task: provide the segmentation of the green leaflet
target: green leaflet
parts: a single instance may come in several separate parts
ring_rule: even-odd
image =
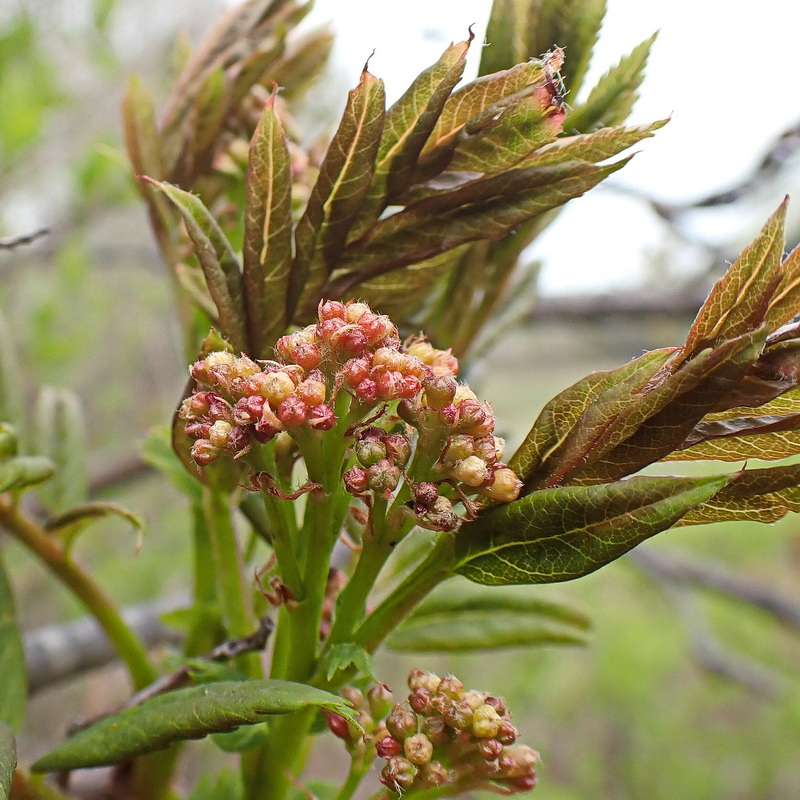
[[[351,642],[343,642],[332,647],[328,658],[327,678],[329,682],[339,670],[344,670],[351,666],[355,667],[360,675],[364,676],[375,682],[378,682],[371,656],[365,649]]]
[[[385,123],[377,156],[373,179],[368,196],[354,228],[352,238],[357,238],[368,230],[386,206],[388,198],[398,195],[407,188],[422,148],[436,123],[447,99],[463,73],[470,40],[449,46],[437,62],[419,75],[399,100],[392,105],[386,113]]]
[[[369,192],[385,120],[385,92],[383,82],[364,70],[358,86],[350,92],[342,119],[321,166],[318,178],[309,198],[305,212],[295,230],[295,256],[291,272],[288,307],[290,320],[302,295],[301,305],[315,301],[327,277],[338,262],[351,228]]]
[[[449,198],[438,196],[430,198],[377,224],[373,235],[348,257],[325,292],[331,296],[344,296],[362,281],[404,266],[427,259],[471,241],[499,238],[528,221],[579,196],[625,164],[625,160],[607,166],[578,165],[570,177],[524,191],[513,173],[485,179],[490,182],[497,179],[498,195],[478,203],[471,195],[480,191],[478,186],[451,192],[455,207],[449,214],[437,213],[437,206],[450,202]],[[509,197],[502,194],[502,182],[513,192]]]
[[[171,184],[147,180],[163,192],[178,209],[193,245],[195,254],[202,268],[207,288],[217,310],[217,318],[221,333],[238,352],[245,350],[247,341],[245,333],[242,279],[239,262],[230,244],[215,219],[198,197]]]
[[[24,717],[27,698],[27,673],[22,636],[17,623],[12,591],[5,568],[2,552],[0,550],[0,677],[0,724],[4,723],[14,730],[18,729]],[[0,726],[0,771],[2,771],[2,738],[3,730]]]
[[[38,494],[50,512],[59,513],[86,502],[88,495],[88,474],[85,421],[79,398],[72,391],[45,386],[40,390],[36,406],[35,452],[53,460],[56,469],[52,480]]]
[[[122,104],[124,131],[127,151],[132,163],[134,174],[138,176],[146,175],[156,180],[162,179],[166,173],[161,153],[161,143],[156,124],[152,98],[146,90],[138,77],[134,76],[131,80]],[[140,187],[147,198],[149,193],[146,187]]]
[[[653,34],[650,38],[641,43],[627,56],[623,57],[617,65],[611,68],[604,74],[590,93],[586,101],[568,113],[564,126],[565,130],[587,133],[601,126],[610,126],[621,124],[629,115],[638,96],[638,90],[644,75],[644,71],[652,45],[657,35]]]
[[[263,358],[269,357],[271,349],[278,337],[283,334],[287,324],[287,293],[292,254],[291,163],[283,128],[275,111],[274,96],[265,108],[250,145],[245,212],[245,228],[243,250],[244,280],[246,295],[248,338],[252,352]]]
[[[494,587],[488,591],[466,582],[448,582],[419,605],[414,611],[389,637],[386,645],[391,649],[409,652],[454,652],[551,644],[580,644],[585,642],[585,632],[590,622],[584,614],[567,605],[543,599],[527,590]]]
[[[490,509],[477,520],[462,527],[456,538],[456,572],[477,583],[496,585],[545,583],[571,580],[590,573],[619,557],[649,537],[672,526],[691,509],[708,500],[729,482],[729,475],[698,479],[636,477],[615,483],[584,487],[565,487],[534,492],[512,503]]]
[[[17,762],[15,740],[13,733],[10,727],[0,720],[0,800],[9,800],[13,775]]]
[[[289,713],[311,706],[332,710],[355,723],[354,712],[344,700],[327,692],[304,685],[284,681],[255,680],[238,682],[219,682],[179,690],[153,698],[138,706],[108,717],[70,737],[31,766],[32,771],[41,772],[114,764],[164,748],[175,742],[233,730],[243,725],[251,725],[266,721],[271,715]]]
[[[24,490],[42,483],[50,479],[55,473],[55,465],[50,459],[43,456],[18,456],[3,461],[0,465],[0,492]]]
[[[784,227],[787,205],[786,198],[765,224],[757,238],[740,255],[713,288],[691,327],[684,348],[683,357],[687,360],[702,349],[756,330],[764,324],[770,304],[781,282],[781,262],[784,245]]]

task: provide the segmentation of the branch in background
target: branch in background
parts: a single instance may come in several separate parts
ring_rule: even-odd
[[[640,548],[629,553],[628,557],[638,566],[650,574],[673,584],[703,588],[735,598],[762,609],[787,626],[800,630],[800,602],[777,591],[768,585],[744,578],[716,564],[712,565],[684,557],[657,552],[650,549]]]

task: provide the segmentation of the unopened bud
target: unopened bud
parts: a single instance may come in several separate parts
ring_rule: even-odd
[[[415,668],[409,674],[407,682],[409,687],[412,691],[418,688],[424,688],[432,693],[437,691],[442,679],[434,673],[425,671]]]
[[[310,408],[324,403],[326,398],[326,386],[323,381],[312,379],[307,379],[298,384],[296,389],[296,393]]]
[[[362,402],[370,403],[375,401],[378,397],[377,386],[373,380],[366,378],[357,385],[355,392],[358,399]]]
[[[407,437],[401,434],[390,434],[384,439],[385,450],[389,459],[398,466],[403,467],[408,463],[411,455],[411,445]]]
[[[496,760],[503,752],[503,746],[499,740],[495,739],[482,739],[477,743],[477,748],[480,755],[488,761]]]
[[[375,745],[377,755],[382,758],[387,759],[400,754],[402,750],[402,745],[395,739],[388,735],[379,740]]]
[[[371,714],[376,719],[381,719],[388,714],[392,706],[393,697],[392,693],[386,685],[382,684],[377,684],[369,688],[367,695],[367,699]]]
[[[462,700],[452,700],[445,703],[442,710],[442,716],[449,726],[457,730],[466,730],[472,725],[474,716],[473,710],[468,703]]]
[[[426,403],[434,409],[439,410],[454,400],[458,385],[455,379],[451,375],[437,374],[432,374],[426,378],[424,384]]]
[[[481,494],[495,501],[506,503],[514,501],[519,497],[521,489],[523,485],[513,470],[507,467],[501,467],[493,471],[494,479],[489,486],[484,487],[479,490]]]
[[[501,717],[495,709],[490,705],[484,704],[474,711],[474,715],[471,728],[474,735],[480,738],[493,738],[497,736],[503,721]]]
[[[227,448],[233,427],[230,423],[220,420],[213,423],[209,432],[208,438],[212,445],[220,450]]]
[[[340,355],[347,354],[358,354],[364,351],[368,345],[367,339],[360,327],[357,325],[345,325],[332,333],[329,340],[332,348]]]
[[[309,411],[307,420],[310,427],[316,430],[331,430],[335,425],[337,420],[334,410],[328,405],[323,403],[313,407]]]
[[[391,736],[400,741],[404,740],[417,732],[417,722],[416,715],[408,708],[401,704],[396,704],[387,718],[385,724]]]
[[[376,438],[371,436],[365,436],[356,443],[355,450],[356,456],[361,464],[365,467],[369,467],[387,457],[387,449],[384,443]]]
[[[389,759],[381,774],[380,781],[391,790],[402,794],[413,786],[418,770],[418,768],[405,758],[397,756]]]
[[[369,486],[369,479],[366,469],[355,465],[344,473],[343,479],[346,491],[352,494],[362,494],[368,490]]]
[[[458,462],[453,468],[452,474],[456,479],[465,484],[472,487],[478,487],[485,483],[491,472],[487,464],[477,456],[470,456]]]
[[[395,490],[399,482],[401,476],[400,469],[392,464],[386,459],[383,459],[369,467],[367,471],[369,484],[370,488],[379,493],[390,493]]]
[[[418,733],[406,739],[403,744],[404,752],[407,759],[413,764],[420,766],[426,764],[430,761],[433,754],[433,745],[429,739],[422,733]]]
[[[216,460],[220,454],[220,450],[216,447],[207,439],[199,439],[193,443],[190,453],[193,459],[199,466],[205,466]]]
[[[439,787],[448,785],[454,782],[451,772],[439,761],[433,760],[420,769],[419,778],[421,784],[427,787]]]
[[[366,303],[352,302],[345,305],[345,318],[348,323],[357,323],[366,314],[371,312],[370,308]]]
[[[318,310],[318,318],[320,322],[331,319],[339,319],[343,321],[346,319],[346,308],[344,304],[338,301],[326,300],[319,303]]]

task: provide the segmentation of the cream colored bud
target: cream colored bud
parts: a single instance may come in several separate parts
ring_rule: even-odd
[[[498,712],[490,704],[483,704],[474,711],[472,726],[472,731],[475,736],[479,738],[492,738],[496,736],[499,731],[503,721]]]
[[[477,456],[470,456],[456,463],[452,471],[453,477],[465,484],[472,487],[479,487],[486,481],[490,474],[490,470],[485,462]]]
[[[414,356],[420,360],[424,364],[429,365],[433,363],[436,351],[430,343],[426,341],[421,340],[412,343],[407,349],[407,354]]]
[[[269,373],[262,373],[260,376],[260,383],[259,390],[260,394],[268,399],[272,405],[276,407],[285,399],[295,391],[295,384],[290,375],[283,371]]]
[[[208,438],[213,446],[220,449],[224,449],[227,445],[233,426],[229,423],[222,420],[218,420],[211,426]]]
[[[366,313],[371,311],[370,307],[364,303],[357,302],[348,304],[345,308],[346,322],[351,323],[357,323],[360,318]]]
[[[500,502],[512,502],[518,498],[523,484],[514,471],[507,467],[503,467],[494,471],[494,480],[490,486],[481,489],[481,493],[493,500]]]
[[[485,703],[486,695],[485,693],[474,690],[471,690],[464,692],[462,698],[468,705],[474,711]]]
[[[465,384],[460,384],[457,388],[453,403],[457,404],[464,400],[477,400],[478,399],[475,393]]]
[[[433,746],[430,740],[423,733],[418,733],[404,740],[403,745],[406,758],[413,764],[420,766],[427,764],[431,760],[433,753]]]

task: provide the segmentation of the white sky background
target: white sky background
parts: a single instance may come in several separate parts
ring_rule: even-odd
[[[672,121],[638,149],[637,158],[609,181],[669,202],[688,201],[731,186],[754,167],[777,135],[800,118],[800,69],[797,52],[797,35],[800,7],[785,0],[761,0],[755,3],[690,0],[608,0],[608,12],[585,89],[591,87],[600,75],[655,30],[660,30],[631,122],[646,122],[672,115]],[[369,70],[385,80],[389,103],[396,99],[419,72],[434,62],[451,41],[465,39],[468,25],[475,23],[476,37],[465,79],[474,76],[492,0],[317,0],[308,23],[332,22],[338,38],[333,63],[340,75],[323,85],[319,101],[336,113],[343,107],[345,90],[355,84],[364,62],[374,48]],[[543,294],[571,291],[604,291],[627,285],[664,241],[664,227],[638,202],[602,187],[573,202],[536,245],[532,255],[546,263],[540,286]],[[744,246],[785,194],[795,188],[798,198],[789,215],[800,219],[800,176],[796,186],[775,187],[754,197],[745,216],[729,209],[697,212],[691,230],[705,241],[733,241]],[[680,272],[681,264],[670,263],[669,267]],[[691,254],[679,254],[691,263]]]

